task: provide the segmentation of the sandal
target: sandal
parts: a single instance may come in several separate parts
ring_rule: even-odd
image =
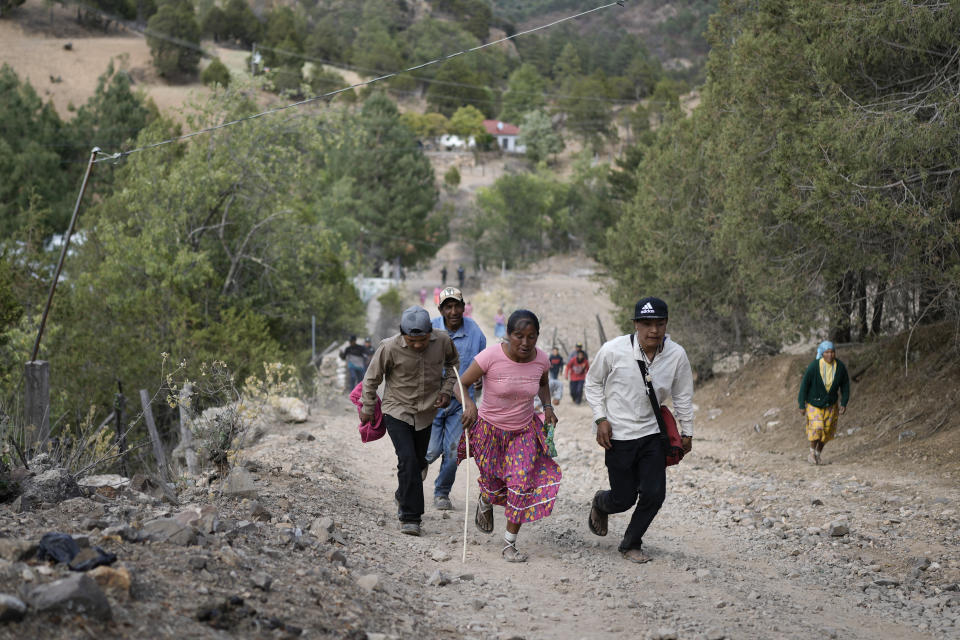
[[[494,526],[493,511],[492,504],[484,501],[481,496],[478,500],[475,516],[475,524],[478,530],[488,534],[493,532]]]
[[[593,498],[588,520],[588,528],[594,535],[601,536],[606,536],[608,532],[608,514],[600,510],[597,506],[597,501],[602,491],[598,491]]]
[[[518,550],[514,543],[507,542],[501,553],[502,557],[508,562],[516,563],[527,562],[528,556]]]
[[[652,558],[639,549],[630,549],[622,552],[624,559],[640,564],[650,562]]]

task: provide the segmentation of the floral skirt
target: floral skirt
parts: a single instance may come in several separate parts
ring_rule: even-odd
[[[563,475],[558,465],[547,453],[545,429],[541,420],[535,416],[524,429],[517,431],[505,431],[481,418],[462,435],[458,449],[458,463],[466,458],[466,437],[470,439],[470,453],[475,459],[480,472],[479,485],[483,497],[491,503],[505,507],[505,518],[512,523],[534,522],[551,514]]]
[[[817,441],[828,442],[835,437],[838,422],[839,412],[839,404],[837,403],[825,408],[819,408],[807,403],[806,406],[806,434],[809,441]]]

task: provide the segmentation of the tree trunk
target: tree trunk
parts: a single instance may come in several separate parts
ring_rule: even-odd
[[[873,299],[873,308],[870,333],[873,335],[879,335],[881,330],[881,324],[883,315],[885,295],[885,291],[886,281],[879,281],[877,284],[877,291]]]
[[[867,306],[867,297],[866,272],[862,270],[858,273],[857,292],[858,318],[858,340],[864,341],[868,333]]]
[[[941,294],[932,287],[928,285],[921,289],[919,300],[919,313],[924,315],[918,321],[923,324],[931,324],[944,319],[945,315],[943,304],[937,299]]]
[[[842,343],[851,342],[851,317],[853,310],[852,294],[854,289],[854,274],[847,270],[837,285],[836,306],[836,315],[829,335],[833,341]]]

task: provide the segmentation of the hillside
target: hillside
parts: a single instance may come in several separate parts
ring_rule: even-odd
[[[705,36],[708,20],[717,8],[718,0],[629,0],[621,8],[587,17],[577,28],[587,32],[602,32],[614,27],[622,28],[628,33],[639,36],[647,47],[655,54],[666,67],[676,71],[701,70],[709,49]],[[523,28],[593,7],[578,0],[493,0],[494,9]]]
[[[203,100],[211,91],[198,81],[183,83],[171,83],[158,76],[152,64],[148,45],[142,35],[116,27],[105,33],[100,29],[77,24],[73,8],[59,4],[48,6],[40,0],[30,0],[0,22],[0,65],[7,64],[24,80],[28,80],[44,101],[51,101],[61,118],[67,119],[94,94],[99,76],[104,73],[112,59],[117,67],[130,75],[136,89],[143,91],[164,113],[173,116],[192,99]],[[214,47],[221,60],[236,73],[244,73],[246,52]]]

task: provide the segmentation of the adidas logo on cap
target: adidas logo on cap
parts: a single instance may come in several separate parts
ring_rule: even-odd
[[[635,307],[634,320],[647,319],[666,319],[668,316],[668,308],[666,303],[661,299],[654,297],[647,297],[638,301]]]

